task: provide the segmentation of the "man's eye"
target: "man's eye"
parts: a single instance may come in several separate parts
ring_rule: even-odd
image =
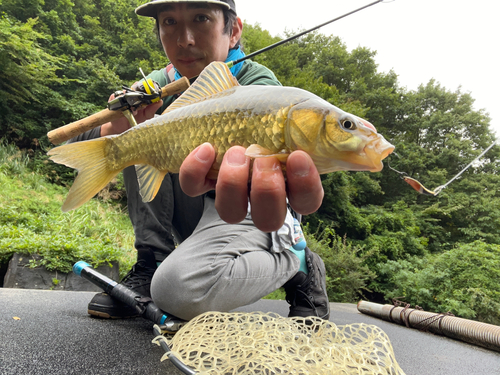
[[[173,25],[175,24],[175,20],[171,18],[165,18],[162,23],[165,25]]]
[[[200,22],[205,22],[209,20],[209,18],[205,15],[198,15],[195,17],[195,21]]]

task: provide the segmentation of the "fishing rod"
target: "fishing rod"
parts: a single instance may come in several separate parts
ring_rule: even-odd
[[[108,102],[108,108],[78,121],[63,126],[47,133],[48,139],[52,144],[57,145],[105,123],[116,120],[124,116],[127,118],[132,127],[137,124],[131,111],[143,108],[167,96],[179,94],[188,89],[191,82],[197,77],[194,77],[189,80],[185,77],[168,84],[160,88],[158,83],[146,78],[141,69],[140,70],[144,78],[144,82],[139,83],[136,88],[123,87],[124,92],[120,91],[115,92],[115,97],[112,101]],[[302,36],[308,33],[379,3],[391,2],[387,0],[377,0],[368,4],[346,13],[307,30],[268,46],[234,61],[227,62],[229,68],[239,63],[263,53]]]
[[[399,171],[390,166],[389,161],[388,162],[388,167],[393,171],[400,174],[401,178],[406,182],[415,190],[421,194],[426,195],[432,196],[436,196],[444,189],[450,184],[463,174],[471,165],[485,155],[492,147],[496,145],[496,141],[495,141],[488,147],[477,157],[446,183],[437,187],[436,189],[432,190],[425,188],[420,182],[413,178],[409,177],[407,173]],[[399,155],[393,153],[397,156]]]
[[[146,80],[146,84],[140,84],[136,90],[123,86],[124,93],[119,91],[115,92],[115,98],[108,103],[108,108],[85,118],[63,126],[48,132],[47,135],[49,140],[52,144],[57,145],[79,135],[106,123],[119,119],[124,116],[128,119],[131,125],[135,125],[135,118],[133,117],[132,110],[139,110],[165,97],[181,93],[190,87],[189,80],[184,77],[160,88],[158,83],[150,79]]]
[[[288,42],[296,39],[302,36],[318,29],[322,27],[351,15],[374,5],[384,2],[389,2],[386,0],[378,0],[358,8],[321,24],[292,36],[288,38],[275,43],[262,49],[245,56],[241,58],[227,63],[230,68],[237,64],[246,60],[254,57],[262,53],[277,47]]]

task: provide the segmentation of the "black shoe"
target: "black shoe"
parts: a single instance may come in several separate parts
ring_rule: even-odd
[[[153,275],[156,270],[156,262],[153,251],[146,249],[140,249],[138,252],[138,261],[123,279],[120,284],[132,290],[145,297],[150,297],[150,286]],[[136,317],[140,315],[136,309],[121,302],[115,299],[108,294],[103,292],[95,295],[88,305],[88,313],[93,316],[103,318],[129,318]]]
[[[303,271],[298,271],[297,274],[284,285],[286,293],[286,301],[290,304],[289,317],[306,317],[315,316],[326,320],[329,318],[330,308],[326,288],[326,271],[324,263],[318,254],[314,253],[307,247],[305,247],[308,272],[307,276]]]

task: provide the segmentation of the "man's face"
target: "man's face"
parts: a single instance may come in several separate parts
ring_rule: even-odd
[[[168,58],[182,75],[189,78],[199,75],[204,68],[213,61],[226,61],[229,49],[233,47],[241,36],[241,22],[237,21],[236,33],[234,29],[232,35],[223,33],[224,25],[224,16],[221,7],[213,4],[193,3],[174,3],[161,9],[158,15],[159,31],[162,44]]]

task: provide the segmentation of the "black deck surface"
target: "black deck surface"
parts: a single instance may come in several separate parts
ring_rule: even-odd
[[[34,374],[47,375],[88,374],[111,375],[138,374],[181,374],[169,361],[159,362],[164,350],[150,342],[153,338],[152,323],[140,318],[128,320],[106,320],[90,318],[87,314],[87,304],[95,293],[0,288],[0,375],[14,375]],[[361,322],[377,325],[387,333],[391,340],[399,364],[408,375],[427,374],[441,375],[490,374],[500,375],[500,353],[390,323],[359,313],[355,305],[332,303],[331,321],[339,325]],[[254,304],[237,310],[242,311],[272,311],[285,316],[289,307],[285,301],[262,300]]]

